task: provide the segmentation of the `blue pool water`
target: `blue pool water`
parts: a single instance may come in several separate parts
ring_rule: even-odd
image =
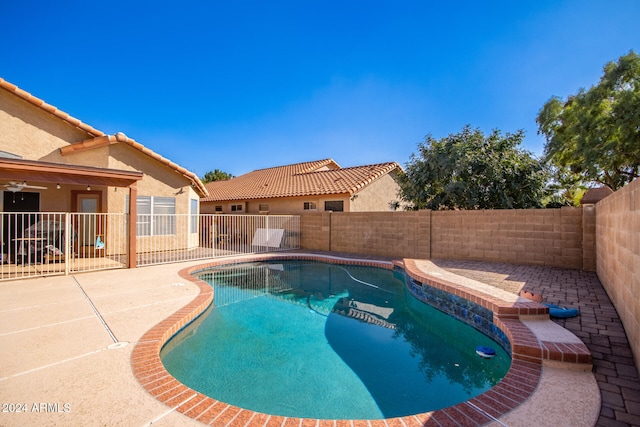
[[[469,326],[417,300],[406,291],[404,273],[371,267],[348,266],[306,261],[281,261],[239,264],[208,270],[198,276],[213,285],[215,296],[214,305],[166,344],[161,353],[161,358],[167,370],[184,384],[215,399],[251,410],[280,416],[328,419],[377,419],[409,415],[438,409],[470,399],[494,386],[508,371],[511,361],[509,355],[492,340]],[[497,355],[490,359],[482,359],[474,350],[481,345],[495,348]]]

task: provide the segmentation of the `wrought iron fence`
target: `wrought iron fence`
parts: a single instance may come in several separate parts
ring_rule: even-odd
[[[0,280],[13,280],[23,278],[128,267],[129,253],[128,214],[101,213],[97,214],[80,213],[17,212],[1,214],[2,246],[0,270]],[[258,253],[296,249],[300,247],[299,231],[300,225],[299,217],[290,215],[204,215],[138,215],[136,229],[136,260],[138,266],[221,257],[247,253]]]
[[[137,260],[139,266],[228,256],[246,253],[260,253],[296,249],[300,247],[299,231],[300,227],[299,216],[287,215],[229,215],[203,214],[198,216],[194,215],[138,215]],[[139,224],[145,224],[142,231]]]
[[[14,279],[127,267],[127,215],[121,214],[52,213],[34,212],[20,212],[18,213],[3,213],[0,220],[2,232],[2,249],[0,269],[0,279]]]
[[[128,214],[111,214],[100,213],[96,214],[80,213],[71,213],[71,220],[72,230],[74,234],[72,238],[74,245],[67,250],[71,254],[73,262],[69,266],[70,272],[76,272],[128,267]]]

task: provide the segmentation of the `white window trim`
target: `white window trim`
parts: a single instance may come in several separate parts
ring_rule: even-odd
[[[136,233],[138,237],[143,237],[163,236],[176,235],[176,209],[177,205],[175,197],[159,196],[137,196],[137,204]],[[157,199],[172,199],[173,203],[173,213],[163,214],[158,214],[154,213],[154,208],[158,207],[155,203]],[[140,211],[145,209],[140,209],[140,201],[148,201],[149,213],[140,213]],[[129,196],[125,196],[125,213],[129,213]],[[163,225],[156,222],[160,216],[166,218],[167,223]],[[169,232],[161,233],[157,232],[161,226],[167,228]],[[140,220],[142,216],[143,221]]]
[[[199,199],[190,199],[190,205],[189,207],[190,211],[189,232],[192,234],[198,234],[199,203]],[[195,212],[193,211],[195,206]]]

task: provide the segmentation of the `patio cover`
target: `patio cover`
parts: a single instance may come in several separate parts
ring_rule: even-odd
[[[23,180],[67,184],[92,185],[99,185],[119,187],[129,187],[142,179],[144,173],[136,171],[129,171],[56,163],[0,157],[0,180],[25,181]]]
[[[137,182],[143,178],[143,173],[138,171],[130,171],[46,162],[0,157],[0,181],[30,181],[69,184],[122,187],[129,188],[129,211],[132,218],[136,218]],[[136,268],[136,221],[129,221],[129,268]]]

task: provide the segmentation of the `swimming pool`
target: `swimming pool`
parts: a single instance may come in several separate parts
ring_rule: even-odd
[[[491,388],[506,374],[511,362],[507,353],[487,336],[416,299],[407,292],[404,275],[397,271],[350,265],[336,265],[302,260],[280,261],[229,265],[199,273],[200,278],[212,284],[215,295],[214,304],[206,313],[170,340],[163,348],[161,358],[168,371],[179,380],[191,388],[221,401],[258,412],[294,417],[328,419],[380,419],[427,412],[465,401]],[[496,358],[480,359],[475,351],[478,345],[492,346],[497,352]]]

